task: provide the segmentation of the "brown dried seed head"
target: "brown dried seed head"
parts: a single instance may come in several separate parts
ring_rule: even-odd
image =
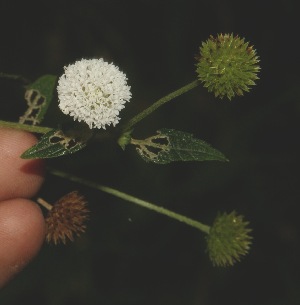
[[[78,236],[86,230],[85,222],[88,218],[89,211],[87,207],[85,198],[76,191],[67,194],[61,198],[54,204],[52,208],[49,212],[46,218],[46,228],[47,226],[46,241],[49,243],[54,243],[55,245],[61,242],[65,244],[68,239],[72,241],[74,240],[74,235]]]

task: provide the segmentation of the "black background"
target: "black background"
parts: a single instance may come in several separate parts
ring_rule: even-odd
[[[176,163],[164,166],[144,163],[130,146],[124,153],[113,141],[94,144],[72,156],[48,161],[51,165],[116,188],[210,224],[218,211],[237,211],[244,214],[253,229],[254,243],[248,256],[231,268],[213,268],[205,251],[204,235],[194,229],[111,196],[52,176],[48,177],[39,195],[51,202],[70,191],[78,189],[87,197],[92,214],[86,234],[66,246],[44,246],[39,256],[14,280],[0,292],[0,304],[44,304],[167,305],[213,305],[220,304],[243,305],[285,305],[300,304],[298,207],[299,203],[299,89],[299,19],[296,1],[196,1],[192,0],[156,1],[104,1],[71,1],[51,2],[1,1],[0,34],[0,71],[13,74],[20,74],[33,80],[44,74],[63,74],[63,66],[82,58],[102,58],[117,65],[127,74],[132,90],[133,98],[122,112],[122,119],[129,118],[166,94],[195,79],[195,56],[201,43],[211,35],[228,32],[241,35],[253,44],[261,60],[260,79],[250,93],[230,101],[216,99],[203,88],[198,88],[166,105],[139,125],[135,132],[136,137],[150,136],[159,128],[173,128],[189,132],[213,145],[230,159],[230,163]],[[17,82],[0,79],[0,103],[1,119],[16,120],[25,108],[22,88]]]

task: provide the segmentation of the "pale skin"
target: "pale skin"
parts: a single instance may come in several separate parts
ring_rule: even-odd
[[[0,128],[0,289],[6,284],[32,260],[39,251],[43,243],[45,235],[45,223],[40,207],[30,199],[36,195],[44,180],[43,171],[43,162],[40,160],[25,160],[20,158],[20,155],[28,148],[35,144],[37,140],[32,134],[26,132],[9,129]]]

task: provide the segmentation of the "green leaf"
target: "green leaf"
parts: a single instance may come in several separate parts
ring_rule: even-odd
[[[21,156],[21,158],[25,159],[46,158],[50,158],[57,157],[69,154],[71,154],[80,150],[86,146],[86,141],[81,140],[83,138],[67,136],[60,130],[55,129],[43,135],[38,143],[24,152]]]
[[[24,115],[19,118],[19,123],[31,123],[32,125],[36,125],[41,123],[53,98],[53,95],[56,84],[57,77],[53,75],[44,75],[36,80],[35,82],[27,86],[25,93],[25,99],[27,103],[28,107]]]
[[[132,139],[131,143],[137,146],[137,151],[144,160],[160,164],[166,164],[175,161],[206,161],[210,160],[225,161],[229,161],[222,153],[215,149],[205,142],[199,139],[193,137],[193,135],[188,133],[171,129],[164,129],[157,131],[157,135],[156,135],[143,140],[136,140]]]

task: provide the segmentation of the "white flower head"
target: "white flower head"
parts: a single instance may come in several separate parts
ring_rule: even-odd
[[[59,106],[63,113],[72,116],[76,120],[86,122],[90,128],[105,128],[107,124],[115,126],[119,121],[119,111],[124,108],[125,102],[129,101],[131,97],[130,86],[127,85],[127,78],[125,74],[118,69],[114,64],[105,62],[102,58],[98,59],[83,59],[72,64],[64,67],[65,73],[59,78],[57,90],[58,92]]]

